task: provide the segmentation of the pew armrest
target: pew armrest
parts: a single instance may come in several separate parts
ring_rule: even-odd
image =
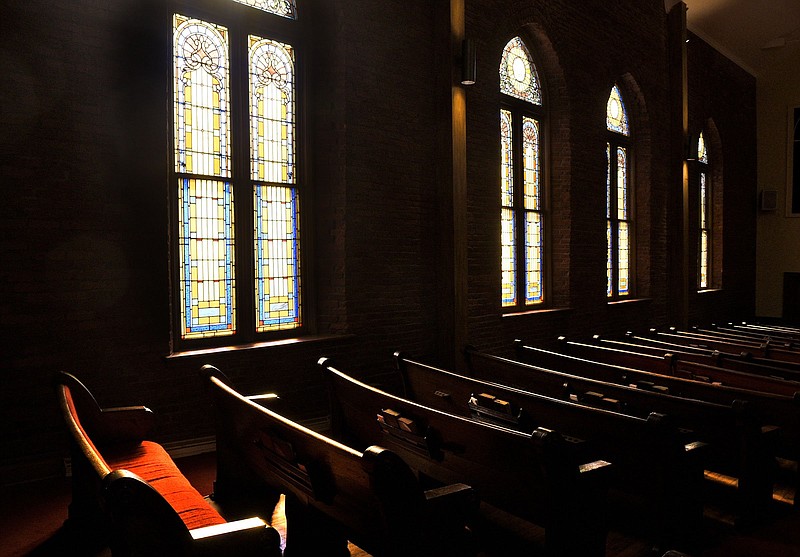
[[[199,556],[207,556],[227,554],[249,556],[276,557],[280,556],[280,536],[278,532],[257,516],[249,518],[195,529],[189,531],[193,541],[193,554]]]

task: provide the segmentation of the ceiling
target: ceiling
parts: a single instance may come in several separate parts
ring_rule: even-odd
[[[683,0],[687,7],[687,28],[760,80],[778,79],[787,72],[800,72],[800,0]],[[665,0],[665,6],[668,11],[679,0]]]

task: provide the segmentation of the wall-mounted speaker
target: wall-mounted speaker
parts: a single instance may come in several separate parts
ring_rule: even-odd
[[[761,211],[775,211],[777,208],[777,190],[762,190],[760,193],[760,198],[759,207]]]

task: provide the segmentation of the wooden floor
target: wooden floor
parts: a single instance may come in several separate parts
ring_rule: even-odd
[[[0,495],[0,557],[51,557],[68,555],[92,557],[108,557],[108,551],[101,548],[91,551],[68,539],[61,527],[65,519],[70,496],[68,479],[61,478],[3,489]],[[693,557],[800,557],[800,512],[789,504],[795,495],[791,490],[776,491],[773,509],[760,523],[746,528],[736,528],[725,510],[724,491],[721,487],[720,506],[707,505],[701,536],[687,552]],[[486,534],[487,539],[475,540],[479,550],[478,557],[541,556],[542,529],[492,509],[485,508],[501,525]],[[612,508],[609,517],[612,525],[607,544],[607,557],[654,557],[651,547],[637,534],[635,525],[629,523],[630,528],[623,528],[616,512]],[[201,493],[211,493],[215,466],[213,452],[177,460],[178,465]],[[280,504],[272,518],[272,524],[283,534],[286,528]],[[370,557],[365,551],[351,545],[352,557]]]

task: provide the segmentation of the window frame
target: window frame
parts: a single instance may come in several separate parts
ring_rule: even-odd
[[[518,37],[525,47],[530,58],[530,63],[538,79],[541,105],[507,94],[498,88],[500,98],[498,115],[507,110],[511,115],[513,186],[513,205],[509,207],[501,204],[500,210],[511,209],[515,219],[515,267],[516,303],[512,305],[503,305],[502,295],[500,302],[502,313],[507,314],[535,311],[551,307],[550,270],[550,242],[549,193],[546,164],[547,135],[548,135],[545,87],[537,64],[528,43],[522,35],[516,35],[504,43],[503,48],[512,40]],[[538,213],[541,224],[541,273],[540,300],[529,304],[526,300],[527,285],[526,280],[527,273],[525,253],[525,231],[526,216],[530,213]],[[524,156],[523,123],[526,118],[536,120],[538,128],[539,209],[526,209],[524,201]]]
[[[306,126],[306,46],[302,21],[267,12],[234,0],[225,0],[221,5],[202,1],[197,2],[175,1],[166,10],[169,32],[168,147],[169,244],[171,353],[210,348],[236,347],[307,335],[313,331],[313,310],[311,303],[308,265],[311,235],[309,231],[310,217],[310,188],[307,169]],[[203,175],[177,172],[175,162],[175,114],[174,37],[173,20],[176,13],[226,28],[228,33],[230,98],[230,144],[231,168],[230,177],[208,176],[211,180],[230,182],[233,193],[235,274],[233,279],[236,285],[235,332],[230,335],[202,338],[183,338],[181,332],[183,328],[182,312],[179,231],[179,180],[184,177],[207,178]],[[299,200],[298,221],[300,253],[298,257],[301,305],[300,327],[256,333],[254,185],[258,183],[268,185],[273,183],[254,179],[251,174],[251,148],[249,103],[250,87],[248,39],[250,35],[289,44],[294,50],[294,101],[295,105],[294,136],[294,182],[275,185],[295,189]]]
[[[697,215],[697,261],[696,284],[698,291],[713,289],[714,281],[713,250],[714,218],[712,166],[708,152],[708,144],[705,132],[700,132],[697,137],[698,142],[696,146],[697,151],[694,155],[695,172],[698,196]],[[706,285],[702,284],[703,250],[702,251],[703,232],[706,232]],[[705,157],[701,156],[700,145],[703,144]],[[702,221],[705,214],[705,223]]]
[[[635,186],[633,156],[634,131],[630,116],[629,106],[625,99],[624,92],[616,82],[606,98],[606,107],[615,86],[619,92],[620,99],[626,115],[627,135],[609,128],[607,122],[605,127],[606,147],[606,187],[607,191],[606,216],[606,271],[607,285],[606,296],[609,303],[634,299],[636,295],[636,269]],[[618,216],[618,207],[616,191],[618,184],[612,177],[618,176],[617,156],[613,156],[619,149],[624,149],[626,154],[626,200],[628,217],[622,220]],[[620,295],[619,280],[620,273],[619,258],[619,225],[622,221],[628,224],[628,292]],[[609,247],[611,252],[611,292],[608,291],[608,253]]]

